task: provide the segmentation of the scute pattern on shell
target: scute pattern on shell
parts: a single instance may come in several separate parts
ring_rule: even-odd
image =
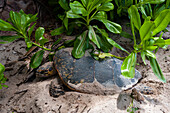
[[[140,78],[141,80],[141,75],[139,71],[135,70],[135,77],[132,79],[128,79],[121,75],[121,67],[122,61],[118,59],[114,58],[104,59],[106,60],[101,61],[97,61],[92,58],[89,54],[88,52],[80,59],[74,59],[71,55],[71,50],[73,49],[67,48],[57,51],[54,57],[54,63],[56,70],[57,70],[60,77],[64,84],[71,89],[74,90],[81,92],[99,94],[114,94],[111,92],[117,92],[114,90],[122,90],[130,88],[137,83]],[[94,91],[95,88],[95,93]]]

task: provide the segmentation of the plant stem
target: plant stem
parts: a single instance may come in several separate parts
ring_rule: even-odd
[[[52,50],[39,45],[36,43],[33,42],[31,43],[43,49],[48,51],[52,51]]]
[[[119,57],[115,55],[113,55],[111,56],[119,59],[122,60],[126,58],[127,57]]]

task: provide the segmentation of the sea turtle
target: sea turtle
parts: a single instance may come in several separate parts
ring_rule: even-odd
[[[88,52],[87,51],[83,57],[79,59],[75,59],[71,54],[72,48],[66,48],[60,50],[56,52],[54,58],[53,57],[53,62],[47,63],[39,68],[37,71],[36,76],[39,77],[47,77],[47,76],[55,74],[57,72],[61,80],[69,89],[74,90],[79,92],[97,94],[106,95],[110,94],[114,94],[123,90],[130,88],[135,85],[138,81],[142,77],[139,71],[135,70],[135,77],[131,79],[126,78],[122,75],[121,74],[121,67],[122,61],[118,59],[114,58],[110,58],[102,60],[103,61],[98,61],[92,58]],[[54,67],[51,66],[54,65]]]

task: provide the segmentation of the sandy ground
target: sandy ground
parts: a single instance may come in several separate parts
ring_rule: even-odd
[[[5,83],[10,87],[0,90],[0,113],[127,113],[127,108],[132,100],[128,91],[113,95],[101,96],[102,95],[85,94],[77,92],[70,91],[66,91],[64,95],[62,95],[57,98],[51,97],[49,93],[49,88],[51,81],[57,82],[57,78],[58,77],[54,76],[45,80],[37,80],[35,77],[33,80],[23,84],[19,85],[28,75],[26,72],[28,71],[27,64],[25,61],[20,61],[13,64],[8,65],[8,67],[4,74],[9,80]],[[134,107],[139,108],[136,112],[145,113],[170,113],[170,79],[170,46],[165,50],[161,49],[157,52],[156,56],[165,77],[168,82],[164,84],[156,78],[156,77],[153,73],[148,61],[146,66],[141,62],[139,57],[138,63],[141,64],[136,67],[142,74],[143,78],[137,85],[146,85],[152,87],[155,93],[151,95],[144,95],[145,101],[141,103],[134,100]],[[13,61],[17,61],[19,57],[22,57],[26,52],[25,50],[26,46],[24,40],[18,40],[9,44],[0,45],[0,63],[5,64]],[[29,5],[33,6],[31,0],[25,0],[25,3],[21,0],[8,0],[8,4],[12,4],[15,8],[17,4],[21,4],[20,7],[17,7],[17,10],[21,9],[22,7],[29,12],[26,7],[30,7]],[[2,18],[7,19],[10,8],[2,12]],[[113,37],[116,42],[124,41],[124,39],[119,37]],[[163,37],[170,38],[170,32],[167,32]],[[4,35],[4,32],[0,32],[0,35]],[[116,50],[116,54],[121,52]],[[6,31],[5,34],[9,34]],[[21,67],[23,67],[21,71]]]
[[[34,79],[33,81],[27,83],[21,84],[19,87],[18,85],[27,75],[26,73],[28,69],[26,66],[24,61],[20,61],[9,66],[8,70],[4,73],[8,80],[6,84],[10,87],[0,90],[0,113],[12,113],[10,112],[18,113],[126,113],[126,110],[129,105],[131,101],[130,94],[125,92],[122,92],[118,94],[106,96],[95,95],[91,94],[86,94],[70,91],[66,91],[65,95],[62,95],[57,98],[51,97],[49,94],[49,86],[51,81],[55,81],[58,77],[52,77],[45,80],[38,80]],[[144,95],[146,101],[142,104],[134,100],[134,106],[140,108],[139,110],[143,113],[166,113],[170,112],[169,110],[170,104],[170,87],[169,89],[170,81],[170,45],[166,50],[160,49],[156,55],[161,68],[165,77],[166,77],[167,83],[164,84],[158,80],[152,71],[148,61],[146,66],[139,62],[140,65],[136,68],[142,73],[143,78],[138,85],[144,84],[150,86],[154,89],[155,93],[151,95]],[[25,49],[26,47],[24,41],[19,40],[10,44],[0,45],[0,51],[1,53],[0,58],[0,62],[3,64],[9,63],[9,62],[18,60],[18,58],[22,56],[26,53]],[[18,72],[19,67],[23,66],[24,68]]]

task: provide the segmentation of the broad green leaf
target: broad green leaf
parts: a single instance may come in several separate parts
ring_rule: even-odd
[[[6,85],[2,85],[3,87],[8,88],[8,86]]]
[[[133,53],[129,54],[127,58],[126,57],[121,67],[121,71],[122,75],[128,78],[134,78],[135,74],[135,67],[137,58],[136,57],[136,53],[131,52]]]
[[[133,5],[128,9],[128,13],[132,22],[137,29],[139,30],[141,26],[141,22],[139,13],[137,7],[134,5]]]
[[[78,14],[82,14],[83,16],[87,16],[88,14],[88,13],[81,3],[77,1],[72,2],[74,3],[70,3],[71,11],[72,9],[73,13]]]
[[[44,33],[45,33],[45,29],[43,27],[39,27],[35,32],[35,36],[36,42],[39,42],[40,38],[42,38]]]
[[[82,3],[84,7],[87,7],[88,3],[92,1],[90,0],[81,0]]]
[[[36,24],[35,22],[30,28],[28,31],[28,33],[29,39],[31,35],[34,28]]]
[[[62,34],[65,30],[65,27],[63,26],[60,27],[52,31],[51,34],[53,36]]]
[[[155,4],[159,4],[165,2],[165,0],[140,0],[140,4],[148,4],[146,3]]]
[[[99,20],[102,19],[107,19],[107,15],[106,12],[102,11],[99,11],[92,19],[92,20],[95,19]]]
[[[97,35],[96,36],[100,46],[100,49],[104,52],[109,52],[113,47],[107,40],[105,36]]]
[[[58,2],[62,8],[66,11],[68,11],[70,9],[68,3],[69,5],[68,0],[59,0],[59,2]]]
[[[164,39],[160,39],[156,40],[154,45],[156,45],[160,47],[162,47],[166,45]]]
[[[168,45],[170,45],[170,39],[166,39],[168,40],[165,40],[165,44]]]
[[[110,38],[108,37],[106,37],[107,40],[110,44],[119,49],[126,52],[126,53],[130,53],[122,47]]]
[[[112,3],[108,2],[109,3],[105,3],[101,5],[98,9],[100,11],[109,11],[114,9],[114,5]]]
[[[20,10],[21,21],[21,25],[25,25],[27,20],[26,16],[25,16],[24,12],[21,12]]]
[[[19,13],[12,11],[10,11],[10,17],[13,24],[17,29],[21,29],[22,28],[21,23],[21,18],[19,14]]]
[[[64,25],[66,29],[67,31],[68,29],[68,18],[66,16],[63,21]]]
[[[152,51],[158,48],[157,46],[148,46],[147,45],[146,50]]]
[[[44,52],[45,51],[41,50],[37,52],[32,56],[30,66],[33,68],[37,68],[41,63],[43,59],[43,56]]]
[[[27,27],[31,24],[30,23],[34,22],[38,19],[37,15],[39,14],[35,14],[35,15],[30,16],[30,19],[28,19],[25,25],[25,27]]]
[[[9,23],[1,19],[0,20],[0,30],[3,31],[14,31],[15,28]]]
[[[72,9],[71,11],[70,9],[67,13],[67,18],[83,18],[83,17],[77,14],[73,13]]]
[[[87,36],[88,35],[87,32],[89,31],[84,31],[81,35],[77,37],[74,43],[74,47],[72,51],[72,55],[76,58],[81,58],[83,55],[84,57],[85,51],[88,47],[88,42],[89,44]]]
[[[144,23],[141,27],[139,31],[140,35],[140,37],[142,41],[150,39],[152,35],[152,32],[155,28],[155,24],[152,22],[148,21]]]
[[[145,54],[146,52],[145,51],[141,51],[141,57],[145,65],[146,65],[146,64],[145,57],[146,59]]]
[[[44,46],[45,43],[48,42],[48,38],[47,40],[43,35],[39,40],[40,45],[43,46]]]
[[[145,10],[143,6],[141,5],[139,10],[141,11],[142,15],[142,16],[145,20],[147,17],[146,11]]]
[[[156,35],[156,34],[165,29],[170,22],[170,9],[167,9],[163,10],[160,14],[155,20],[154,22],[156,26],[156,28],[153,32],[152,36]]]
[[[109,37],[107,32],[103,29],[98,28],[98,26],[96,25],[92,27],[95,28],[104,36],[107,37]]]
[[[166,0],[166,10],[169,6],[170,8],[170,0]]]
[[[96,44],[99,49],[100,47],[100,45],[97,39],[96,34],[92,26],[89,26],[88,29],[89,29],[88,36],[90,40]]]
[[[20,36],[16,35],[14,36],[0,36],[0,44],[4,44],[12,42],[17,39],[19,38],[23,38]]]
[[[32,46],[32,42],[30,41],[26,41],[27,48],[31,48]]]
[[[146,55],[151,57],[155,59],[156,59],[156,55],[150,51],[148,50],[147,49],[145,55],[146,53]]]
[[[156,59],[155,59],[151,57],[149,57],[151,67],[154,73],[162,82],[166,83],[166,81],[165,77],[164,77],[161,69]]]
[[[108,36],[107,32],[104,30],[100,29],[96,26],[92,26],[95,28],[98,30],[99,30],[100,33],[106,38],[107,42],[111,44],[113,46],[121,50],[127,52],[125,53],[130,53],[122,47],[110,38]]]
[[[121,33],[122,29],[120,25],[118,24],[105,19],[99,19],[99,21],[103,22],[103,23],[110,32],[115,33]]]
[[[3,66],[0,62],[0,75],[2,75],[5,70],[4,64]]]

